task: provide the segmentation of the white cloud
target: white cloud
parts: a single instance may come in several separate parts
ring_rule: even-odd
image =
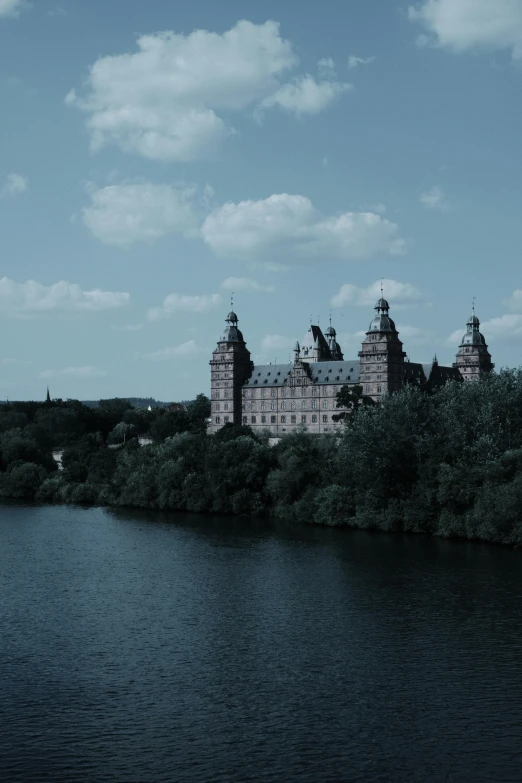
[[[1,361],[2,366],[17,366],[15,365],[24,366],[28,366],[33,364],[33,362],[29,360],[24,360],[16,358],[6,358]]]
[[[128,305],[130,300],[130,294],[123,292],[110,292],[97,289],[89,291],[82,290],[79,285],[62,281],[46,286],[33,280],[21,284],[5,277],[0,279],[0,311],[9,314],[27,314],[52,311],[98,311],[119,308]]]
[[[300,259],[339,258],[346,260],[362,259],[386,255],[399,255],[405,252],[405,242],[400,236],[397,225],[374,213],[366,212],[351,212],[329,217],[322,216],[307,197],[296,195],[283,194],[273,195],[263,200],[255,201],[229,202],[209,214],[203,224],[201,231],[204,240],[217,255],[243,259],[272,257],[279,251],[287,261],[289,253]]]
[[[28,178],[16,173],[10,173],[6,178],[4,183],[0,188],[0,196],[13,196],[18,195],[26,191],[28,187]]]
[[[448,212],[451,208],[441,188],[435,185],[431,190],[422,193],[419,197],[420,202],[426,209],[437,210],[443,212]]]
[[[397,324],[397,330],[401,340],[407,342],[408,346],[416,346],[433,345],[436,340],[436,333],[432,330],[428,330],[409,325],[401,324],[402,325]]]
[[[138,241],[152,241],[173,233],[180,233],[186,236],[193,236],[197,234],[198,219],[194,201],[196,189],[192,187],[173,187],[169,185],[156,185],[149,183],[111,185],[99,189],[91,185],[87,189],[91,197],[91,205],[83,209],[83,221],[94,236],[105,244],[127,247]]]
[[[166,360],[177,357],[183,357],[200,353],[202,349],[197,346],[194,340],[190,340],[176,346],[168,347],[149,353],[142,354],[142,358],[154,361],[159,361]]]
[[[514,339],[519,341],[522,335],[522,314],[516,313],[510,313],[482,322],[480,326],[480,330],[487,342],[490,340],[509,340]],[[466,326],[454,331],[448,339],[448,343],[453,344],[460,344],[462,338],[466,331]]]
[[[511,311],[522,312],[522,289],[514,290],[510,298],[505,303]]]
[[[91,66],[86,83],[86,97],[79,97],[73,89],[66,98],[66,102],[86,112],[93,151],[111,143],[116,144],[124,150],[158,161],[188,161],[210,156],[219,144],[236,132],[229,120],[233,113],[252,108],[282,89],[284,76],[298,66],[298,60],[291,43],[280,36],[279,25],[273,21],[257,24],[243,20],[222,34],[199,29],[185,35],[170,31],[140,36],[136,53],[102,57]],[[293,97],[294,110],[310,111],[311,101],[303,84],[299,97]],[[322,101],[316,95],[315,104],[328,105],[322,87]],[[285,92],[287,108],[293,100]]]
[[[509,339],[515,338],[519,340],[522,334],[522,314],[505,314],[499,317],[493,318],[481,324],[480,329],[487,341],[488,338]]]
[[[25,0],[0,0],[0,18],[5,17],[18,17],[22,11],[28,9],[31,4]]]
[[[494,50],[510,50],[514,60],[522,58],[522,3],[518,0],[424,0],[424,2],[409,7],[408,16],[411,21],[420,23],[430,35],[428,41],[424,35],[424,43],[431,41],[434,45],[447,48],[458,53],[473,49]]]
[[[330,57],[319,59],[317,66],[320,76],[328,78],[329,77],[334,77],[336,72],[334,60]]]
[[[133,332],[138,331],[142,329],[144,325],[143,323],[136,323],[138,324],[117,325],[113,325],[113,329],[117,331],[129,332]]]
[[[163,304],[159,307],[151,308],[148,313],[149,320],[158,320],[168,317],[177,312],[187,312],[198,313],[207,311],[222,303],[221,297],[218,293],[203,295],[183,295],[176,293],[172,293],[165,298]]]
[[[349,304],[357,306],[374,306],[376,302],[381,296],[381,280],[377,280],[366,288],[358,287],[352,284],[344,284],[332,298],[331,303],[333,307],[341,307]],[[383,296],[389,301],[391,307],[401,306],[420,303],[424,297],[418,288],[409,283],[404,283],[390,279],[382,279]]]
[[[264,353],[268,353],[277,350],[285,351],[293,348],[297,339],[277,334],[266,334],[261,341],[261,348]]]
[[[359,57],[352,55],[348,57],[348,69],[354,69],[361,65],[371,64],[377,59],[373,56],[366,58]]]
[[[354,88],[350,84],[331,81],[317,81],[311,76],[307,74],[281,86],[277,91],[263,100],[257,111],[257,116],[261,116],[263,110],[278,107],[299,117],[305,115],[314,115],[323,111],[345,92]]]
[[[43,379],[47,379],[60,376],[68,376],[85,379],[88,378],[101,378],[108,374],[104,371],[92,366],[80,366],[74,367],[68,367],[61,370],[46,370],[40,373],[39,377]]]
[[[229,277],[221,283],[221,288],[233,291],[245,291],[266,292],[270,292],[274,291],[274,286],[261,284],[254,280],[246,278],[236,277]]]

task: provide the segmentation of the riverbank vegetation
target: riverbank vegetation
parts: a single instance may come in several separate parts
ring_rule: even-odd
[[[224,427],[215,437],[204,434],[210,404],[203,394],[185,410],[151,412],[134,409],[121,400],[102,401],[98,409],[89,409],[75,401],[47,403],[16,403],[0,410],[0,496],[47,502],[117,505],[154,509],[253,515],[272,515],[297,521],[391,531],[416,532],[513,544],[522,542],[522,370],[505,370],[478,383],[451,383],[429,395],[408,387],[375,406],[342,391],[340,413],[349,408],[340,433],[316,437],[299,431],[270,446],[267,437],[258,437],[247,427]],[[51,451],[63,446],[62,471],[57,470]],[[148,434],[154,443],[139,446],[138,435]]]

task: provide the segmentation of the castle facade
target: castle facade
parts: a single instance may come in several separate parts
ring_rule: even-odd
[[[370,324],[357,359],[345,359],[331,324],[324,334],[319,326],[311,325],[302,345],[295,343],[293,362],[281,364],[255,365],[248,350],[235,313],[230,311],[226,319],[226,325],[211,359],[211,419],[207,432],[213,434],[226,424],[245,424],[258,432],[268,430],[273,437],[280,437],[301,427],[312,433],[330,433],[342,425],[332,417],[342,411],[336,407],[336,396],[343,386],[361,385],[364,393],[378,403],[383,397],[411,384],[427,390],[441,386],[449,380],[464,381],[477,381],[494,368],[484,337],[479,331],[480,323],[474,312],[467,322],[466,329],[454,361],[451,367],[439,366],[436,356],[430,363],[413,363],[407,358],[395,324],[389,314],[389,303],[381,296],[375,307],[376,314]]]

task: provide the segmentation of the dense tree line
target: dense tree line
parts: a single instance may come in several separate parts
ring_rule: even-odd
[[[271,447],[267,437],[258,437],[247,427],[225,426],[215,437],[204,434],[210,402],[202,395],[184,411],[139,411],[120,401],[102,401],[98,409],[85,409],[76,402],[56,402],[49,405],[20,404],[0,412],[0,495],[29,498],[37,501],[116,505],[155,509],[251,515],[272,515],[297,521],[395,531],[406,531],[515,544],[522,541],[522,370],[505,370],[478,383],[451,383],[428,395],[410,386],[375,406],[357,390],[344,388],[337,399],[344,426],[339,433],[317,437],[298,430]],[[50,452],[57,445],[65,446],[61,471],[57,471]],[[140,447],[136,436],[148,433],[154,442]]]

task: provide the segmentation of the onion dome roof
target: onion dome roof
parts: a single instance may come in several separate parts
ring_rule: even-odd
[[[227,316],[226,321],[232,323],[237,324],[238,320],[238,318],[234,311],[231,311]]]
[[[389,310],[389,304],[387,300],[382,297],[377,301],[375,308],[375,309],[380,310]]]
[[[242,333],[236,326],[232,325],[227,325],[223,331],[222,336],[221,334],[220,342],[244,342],[244,339]]]
[[[327,337],[334,337],[334,339],[336,335],[336,331],[335,328],[330,325],[326,331],[325,334]]]
[[[385,314],[381,313],[376,316],[372,320],[369,327],[369,331],[376,332],[395,332],[396,330],[395,324],[393,320]]]
[[[473,312],[467,322],[467,330],[462,339],[461,346],[471,346],[475,345],[477,346],[486,345],[485,339],[479,330],[480,322],[478,318]]]

